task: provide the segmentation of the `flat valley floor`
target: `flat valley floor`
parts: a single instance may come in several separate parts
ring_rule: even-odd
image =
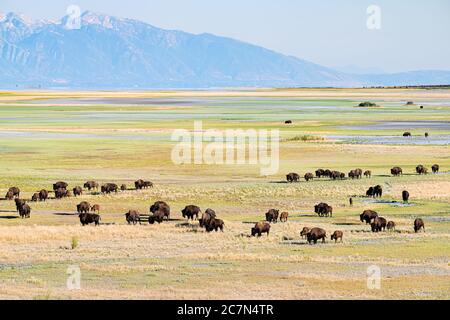
[[[262,89],[258,90],[114,92],[0,92],[0,299],[433,299],[450,299],[450,89],[392,89]],[[204,130],[251,129],[280,129],[280,170],[274,175],[261,177],[259,165],[175,165],[170,158],[175,143],[170,137],[175,129],[193,130],[196,120],[202,120]],[[63,180],[73,187],[92,179],[102,183],[126,184],[129,190],[109,195],[85,192],[81,197],[31,203],[31,219],[19,219],[14,202],[2,198],[10,186],[21,188],[21,198],[30,199],[33,193],[44,188],[51,191],[53,182]],[[287,172],[297,172],[302,176],[319,168],[327,168],[344,172],[357,168],[372,171],[372,177],[355,180],[332,181],[326,178],[289,184],[285,182]],[[126,225],[124,213],[133,208],[148,215],[150,205],[157,200],[167,201],[171,208],[171,220],[160,225]],[[203,209],[212,208],[225,223],[224,232],[207,233],[194,222],[183,219],[180,210],[191,203]],[[272,207],[290,213],[288,222],[272,224],[271,233],[260,238],[250,237],[250,230]],[[369,225],[359,222],[359,214],[369,208],[397,224],[396,232],[371,233]],[[75,205],[82,201],[100,205],[102,225],[81,227]],[[304,226],[325,228],[328,238],[325,244],[310,245],[298,234]],[[81,270],[80,290],[68,290],[67,283],[71,265]],[[326,202],[334,207],[333,218],[319,218],[312,209],[318,202]],[[379,267],[381,280],[378,290],[370,287],[371,266]],[[367,189],[378,184],[383,187],[383,198],[374,199],[364,196]],[[140,191],[134,190],[134,181],[140,178],[153,181],[154,188]],[[413,233],[413,220],[419,217],[424,220],[427,232]],[[343,243],[334,243],[329,237],[334,230],[344,231]],[[389,169],[395,166],[403,167],[403,177],[392,177]],[[414,168],[420,164],[427,166],[430,175],[417,175]],[[356,107],[362,101],[376,102],[380,107],[370,108]],[[408,190],[411,196],[408,204],[402,203],[402,190]],[[436,163],[440,165],[440,174],[431,174],[431,166]],[[412,133],[411,139],[401,136],[407,131]],[[354,205],[349,207],[348,197],[354,198]]]

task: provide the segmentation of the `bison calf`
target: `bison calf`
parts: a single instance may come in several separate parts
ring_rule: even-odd
[[[343,236],[343,232],[338,230],[339,231],[335,231],[331,236],[331,240],[335,240],[335,244],[339,238],[342,243],[343,239],[342,241]]]
[[[414,225],[414,230],[416,233],[420,231],[420,229],[424,228],[423,229],[424,233],[425,232],[425,228],[423,220],[419,218],[417,218],[416,220],[415,218]]]

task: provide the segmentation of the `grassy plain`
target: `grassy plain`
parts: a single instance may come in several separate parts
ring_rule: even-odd
[[[91,179],[131,186],[136,179],[143,178],[153,181],[156,188],[143,191],[129,190],[112,196],[86,194],[81,197],[32,204],[32,219],[19,220],[12,201],[0,200],[0,298],[55,299],[145,298],[150,299],[220,298],[225,299],[360,299],[450,299],[450,175],[450,149],[448,143],[420,142],[418,137],[427,132],[450,140],[450,90],[364,89],[304,89],[262,90],[130,92],[0,92],[0,194],[4,195],[10,186],[19,186],[25,199],[41,188],[51,189],[52,182],[63,180],[73,187]],[[279,129],[281,134],[279,174],[260,177],[259,166],[241,165],[174,165],[169,157],[174,144],[170,139],[173,130],[180,128],[192,130],[194,120],[203,120],[203,129]],[[346,172],[357,167],[372,170],[372,179],[333,181],[325,179],[289,184],[283,183],[287,172],[312,172],[320,167]],[[160,225],[127,226],[123,214],[130,209],[148,212],[148,206],[158,199],[170,203],[174,220]],[[182,220],[180,211],[186,204],[198,204],[202,209],[213,208],[226,223],[225,232],[207,234],[193,223]],[[253,223],[263,219],[264,214],[270,207],[290,212],[289,222],[273,224],[270,236],[257,239],[248,236]],[[344,230],[344,243],[328,243],[309,246],[298,235],[303,226],[321,226],[330,234],[335,230]],[[363,209],[373,209],[397,224],[397,232],[374,234],[358,220]],[[100,204],[103,226],[82,228],[74,211],[76,204],[83,200]],[[370,264],[379,266],[382,273],[381,290],[367,289],[367,268]],[[82,273],[80,290],[67,290],[68,265],[79,265]],[[362,143],[358,137],[399,137],[405,131],[411,131],[414,137],[408,143],[392,138],[392,143]],[[312,210],[315,203],[326,201],[335,208],[333,218],[318,218]],[[441,174],[418,176],[413,172],[416,165],[423,164],[430,168],[435,162],[441,165]],[[378,203],[362,196],[368,187],[381,184],[385,194]],[[416,217],[422,217],[426,225],[426,233],[413,234],[412,223]],[[389,168],[400,165],[406,174],[397,178],[389,176]],[[406,188],[411,194],[410,206],[401,204],[401,193]],[[381,108],[356,108],[361,101],[375,101]],[[347,206],[349,196],[355,196],[354,207]],[[316,137],[318,140],[302,141],[301,136]],[[78,247],[71,249],[72,238],[78,239]],[[293,120],[293,125],[283,125],[286,119]],[[382,130],[369,128],[375,124],[381,125]],[[408,100],[416,101],[416,105],[406,106]]]

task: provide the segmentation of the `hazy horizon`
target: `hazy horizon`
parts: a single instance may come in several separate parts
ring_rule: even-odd
[[[450,22],[447,17],[450,12],[450,3],[444,0],[435,0],[424,3],[417,1],[397,1],[393,3],[386,1],[327,1],[319,3],[308,3],[304,1],[291,2],[287,0],[274,2],[249,0],[244,4],[233,0],[220,3],[194,0],[187,3],[179,0],[159,1],[132,0],[125,5],[119,1],[111,0],[81,1],[52,1],[46,0],[36,3],[20,0],[3,0],[0,6],[0,13],[12,12],[21,13],[32,19],[44,19],[57,20],[64,16],[69,5],[78,5],[82,11],[91,11],[116,16],[140,20],[160,28],[180,30],[196,34],[207,33],[228,37],[258,45],[284,54],[293,56],[342,71],[355,73],[400,72],[416,70],[450,70],[450,43],[445,40],[450,29]],[[377,30],[369,30],[365,24],[369,16],[366,11],[371,4],[377,4],[381,10],[381,28]]]

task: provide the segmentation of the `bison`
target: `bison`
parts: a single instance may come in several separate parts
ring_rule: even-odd
[[[339,238],[342,243],[343,239],[343,232],[338,230],[337,231],[333,231],[335,232],[331,235],[331,240],[335,240],[335,244]]]
[[[380,185],[376,185],[374,188],[374,197],[382,197],[383,191],[382,187]]]
[[[100,210],[100,206],[98,204],[94,204],[91,208],[91,211],[95,213],[97,212],[98,214]]]
[[[321,203],[319,204],[314,206],[314,211],[321,217],[328,217],[328,216],[332,217],[333,209],[333,208],[326,203]]]
[[[14,193],[10,190],[6,193],[5,198],[7,200],[13,200],[14,198]]]
[[[274,209],[270,209],[266,214],[266,221],[271,222],[272,222],[276,223],[278,219],[279,215],[279,210]]]
[[[125,215],[127,223],[130,224],[136,225],[137,223],[141,224],[140,218],[140,214],[139,211],[135,210],[129,210]]]
[[[428,170],[427,168],[422,165],[418,165],[416,168],[416,173],[420,174],[418,175],[427,174]]]
[[[88,189],[90,191],[93,189],[97,190],[99,186],[99,184],[95,181],[88,181],[84,183],[84,188]]]
[[[48,199],[48,195],[49,195],[48,191],[44,189],[43,188],[40,192],[39,190],[39,200],[42,201],[46,201]]]
[[[395,231],[396,224],[394,223],[396,222],[390,221],[387,224],[386,229],[389,231]]]
[[[300,237],[303,238],[309,233],[311,229],[307,227],[304,227],[300,233]]]
[[[285,124],[292,124],[293,123],[292,120],[287,120],[286,119]]]
[[[409,132],[404,132],[403,135],[403,137],[410,137],[413,135]]]
[[[189,221],[189,219],[194,220],[194,215],[198,220],[198,216],[201,211],[199,207],[194,205],[188,205],[181,211],[182,213],[183,218],[187,218]]]
[[[18,211],[19,212],[21,207],[25,205],[26,203],[26,201],[22,199],[17,198],[15,199],[16,211]]]
[[[425,226],[423,220],[421,218],[417,218],[416,220],[415,218],[414,225],[414,229],[415,233],[419,232],[421,228],[422,229],[423,228],[424,233],[425,231]]]
[[[202,214],[202,216],[199,220],[200,227],[204,227],[205,225],[209,223],[210,220],[216,218],[216,214],[215,211],[209,208]]]
[[[325,170],[323,169],[319,169],[315,171],[315,174],[317,178],[322,178],[320,177],[325,176]]]
[[[218,231],[219,229],[223,232],[224,224],[223,220],[214,218],[212,218],[205,226],[206,232]]]
[[[39,193],[34,193],[32,196],[31,201],[33,202],[37,202],[39,199]]]
[[[307,240],[310,245],[313,241],[313,243],[316,244],[318,240],[322,239],[322,242],[325,243],[326,237],[326,232],[324,229],[318,228],[312,228],[307,234]]]
[[[365,210],[360,216],[360,221],[362,222],[366,222],[366,224],[368,224],[374,219],[378,217],[378,213],[374,211],[370,210]]]
[[[266,222],[267,221],[263,221],[255,224],[255,225],[251,230],[251,235],[254,236],[258,235],[259,238],[262,234],[263,233],[267,233],[267,236],[269,236],[270,228],[270,223]]]
[[[405,190],[402,192],[402,196],[403,202],[406,202],[407,203],[409,199],[410,194],[409,193],[409,192]]]
[[[393,167],[391,170],[391,174],[394,176],[398,176],[402,175],[402,168],[398,167]]]
[[[440,166],[438,164],[434,164],[432,167],[432,171],[434,175],[435,174],[439,173]]]
[[[77,186],[73,188],[73,194],[76,198],[76,196],[81,196],[83,191],[81,187],[79,186]]]
[[[19,209],[19,214],[21,218],[30,218],[31,209],[29,205],[25,203]]]
[[[66,197],[70,196],[69,195],[69,194],[68,190],[67,190],[63,188],[58,188],[60,189],[55,190],[55,197],[56,199],[60,199]]]
[[[280,216],[280,222],[287,222],[289,215],[289,213],[287,212],[282,212]]]
[[[92,223],[95,223],[95,226],[98,226],[100,223],[101,218],[100,215],[96,214],[88,213],[80,213],[79,216],[80,222],[82,225],[83,226],[88,225]]]
[[[91,208],[90,204],[88,202],[84,201],[83,201],[77,205],[77,212],[80,213],[89,213]]]
[[[373,232],[380,232],[385,230],[386,228],[387,222],[385,218],[381,217],[376,217],[371,224],[372,233]]]
[[[154,224],[156,221],[159,224],[163,222],[165,216],[163,211],[162,210],[158,210],[153,213],[153,215],[149,216],[149,224]]]
[[[294,182],[298,182],[300,178],[300,175],[296,173],[290,173],[286,175],[287,182],[291,183]]]
[[[168,204],[166,202],[162,201],[157,201],[151,206],[150,207],[150,212],[154,214],[159,211],[161,211],[166,219],[169,220],[170,216],[170,208]]]
[[[368,170],[364,172],[364,176],[367,178],[371,178],[372,172],[369,170]]]
[[[113,183],[108,183],[106,184],[101,186],[101,192],[107,194],[114,192],[117,193],[119,188],[118,188],[117,184]]]
[[[307,173],[304,175],[304,179],[307,181],[313,180],[314,179],[314,175],[311,173]]]
[[[13,196],[14,197],[18,198],[20,195],[20,189],[17,187],[13,187],[9,188],[8,192],[11,192]]]
[[[53,184],[53,190],[55,191],[59,189],[67,189],[68,185],[67,183],[62,181],[59,181]]]
[[[127,188],[126,184],[122,184],[120,188],[122,192],[123,191],[126,191],[127,189]]]

